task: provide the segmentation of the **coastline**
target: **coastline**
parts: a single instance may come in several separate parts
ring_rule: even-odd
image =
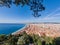
[[[60,24],[60,23],[27,23],[29,24],[25,24],[25,26],[12,33],[12,35],[13,35],[22,30],[28,26],[30,24],[40,24],[47,25],[47,24],[51,25],[54,24],[52,25],[59,24]]]
[[[54,24],[48,23],[50,24],[46,24],[42,23],[44,24],[25,24],[25,26],[16,31],[11,34],[14,35],[17,33],[18,35],[18,31],[20,34],[20,31],[25,30],[27,33],[28,35],[30,33],[31,35],[31,33],[40,35],[40,36],[44,34],[46,34],[46,36],[49,36],[56,37],[60,36],[60,24]],[[27,28],[26,29],[26,27],[27,27]]]
[[[22,30],[27,27],[28,24],[25,24],[25,26],[14,32],[11,34],[13,35],[18,32]]]

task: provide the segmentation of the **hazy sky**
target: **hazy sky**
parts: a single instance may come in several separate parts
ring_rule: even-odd
[[[46,9],[46,10],[41,13],[42,16],[41,16],[38,18],[33,17],[31,10],[30,11],[28,6],[24,6],[23,8],[19,6],[17,8],[15,5],[11,6],[11,8],[4,7],[0,7],[0,23],[19,23],[32,22],[60,22],[60,0],[44,0],[44,2],[43,2]]]

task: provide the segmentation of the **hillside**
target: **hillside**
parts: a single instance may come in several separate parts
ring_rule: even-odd
[[[59,37],[60,35],[60,24],[27,24],[27,26],[23,29],[22,30],[15,33],[15,34],[19,34],[24,31],[26,31],[27,34],[38,34],[40,36],[44,36],[55,37]]]

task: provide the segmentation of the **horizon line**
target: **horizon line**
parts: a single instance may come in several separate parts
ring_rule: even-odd
[[[40,23],[41,24],[45,23],[43,24],[50,24],[48,23],[55,24],[60,24],[60,22],[22,22],[18,23],[14,22],[16,23],[11,22],[10,24],[38,24]],[[5,23],[6,24],[8,24],[10,23],[6,22]],[[3,24],[5,24],[4,23],[0,23],[1,24]]]

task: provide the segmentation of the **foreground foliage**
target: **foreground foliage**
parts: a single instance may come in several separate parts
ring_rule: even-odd
[[[48,37],[44,36],[46,37],[41,37],[37,35],[33,34],[29,35],[25,32],[21,33],[23,34],[15,35],[10,35],[12,34],[8,35],[3,35],[5,34],[0,35],[0,45],[60,45],[60,37],[53,39],[55,38]]]

